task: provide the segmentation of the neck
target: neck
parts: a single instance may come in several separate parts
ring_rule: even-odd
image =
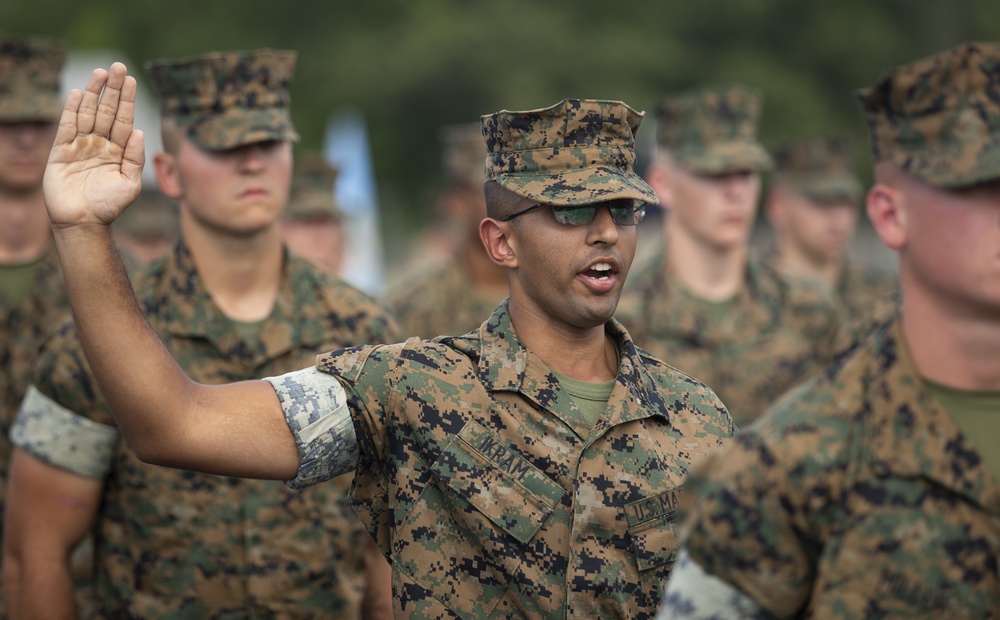
[[[920,375],[935,383],[961,390],[978,391],[1000,391],[1000,321],[995,313],[978,313],[962,312],[937,297],[917,288],[904,286],[902,310],[902,332],[915,367]]]
[[[44,254],[51,242],[51,230],[42,194],[41,188],[29,192],[3,193],[0,197],[0,264],[14,264],[31,262]]]
[[[777,259],[778,265],[782,272],[797,276],[802,276],[820,281],[832,288],[836,286],[841,273],[843,262],[841,257],[815,257],[803,251],[793,243],[787,242],[779,242]]]
[[[506,269],[493,263],[485,251],[480,240],[477,236],[474,240],[468,240],[462,249],[464,264],[477,290],[503,297],[507,295],[508,283]]]
[[[604,325],[583,329],[568,329],[563,326],[554,325],[552,321],[544,317],[533,308],[517,302],[518,296],[511,294],[509,308],[511,322],[521,343],[544,363],[549,369],[577,380],[591,382],[602,382],[614,379],[618,373],[618,361],[614,346],[605,333]]]
[[[671,270],[670,277],[678,282],[687,292],[696,297],[708,301],[724,301],[730,299],[739,293],[744,284],[748,253],[747,244],[739,244],[723,247],[709,245],[699,241],[678,226],[668,226],[666,236],[667,268]]]
[[[222,233],[193,224],[186,212],[182,211],[182,230],[202,280],[207,290],[224,315],[233,320],[252,322],[262,320],[269,316],[279,292],[283,269],[282,246],[279,229],[276,225],[250,236],[238,236]]]

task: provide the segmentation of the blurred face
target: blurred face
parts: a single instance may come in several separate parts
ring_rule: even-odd
[[[741,172],[710,176],[693,173],[675,165],[671,171],[668,182],[670,186],[670,214],[668,227],[676,227],[701,244],[721,250],[725,250],[745,245],[748,241],[754,222],[761,189],[760,174],[753,172]]]
[[[859,209],[852,203],[847,201],[818,202],[811,200],[796,192],[782,192],[784,204],[784,223],[779,228],[782,234],[787,236],[787,242],[796,246],[800,253],[806,256],[815,263],[823,263],[841,260],[856,229]]]
[[[253,234],[276,224],[288,201],[292,172],[292,148],[290,143],[277,141],[262,142],[224,151],[204,151],[184,136],[179,142],[176,155],[162,153],[157,156],[157,172],[161,188],[166,195],[178,199],[188,214],[198,225],[233,234]]]
[[[116,233],[115,238],[117,245],[141,265],[146,265],[166,254],[172,247],[175,240],[164,237],[156,237],[142,238]]]
[[[333,274],[339,274],[344,251],[343,228],[338,220],[326,217],[303,220],[283,220],[282,225],[283,238],[292,252],[304,258],[319,268]]]
[[[524,214],[504,224],[511,227],[510,244],[517,259],[511,283],[512,296],[517,295],[521,304],[546,320],[573,330],[588,329],[605,324],[615,312],[636,249],[636,226],[615,225],[606,206],[597,209],[593,222],[583,225],[562,224],[555,221],[551,207],[543,207]],[[518,210],[531,206],[535,201],[525,199],[517,206]]]
[[[26,192],[40,189],[47,160],[52,147],[58,126],[56,122],[0,122],[0,190],[8,192]]]
[[[905,237],[900,248],[901,273],[906,277],[905,283],[921,287],[941,299],[946,299],[955,307],[997,319],[1000,311],[1000,181],[967,189],[946,191],[911,181],[902,190],[904,217],[902,226]]]

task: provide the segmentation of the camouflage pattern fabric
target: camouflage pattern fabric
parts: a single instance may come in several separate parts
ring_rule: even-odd
[[[124,211],[114,222],[112,226],[115,231],[120,231],[132,236],[142,238],[162,238],[177,239],[180,234],[179,206],[177,201],[166,196],[156,188],[148,188],[144,186],[137,200]]]
[[[689,466],[725,442],[735,429],[723,406],[706,386],[636,349],[624,328],[613,320],[605,328],[621,354],[619,374],[605,413],[592,428],[547,367],[521,344],[512,328],[505,300],[485,323],[467,335],[378,347],[361,347],[319,356],[316,368],[336,376],[345,386],[361,452],[352,491],[356,509],[385,553],[392,556],[395,614],[403,618],[652,618],[677,551],[674,513]]]
[[[385,304],[390,313],[395,317],[404,336],[409,337],[432,338],[440,335],[463,334],[480,325],[482,317],[489,316],[502,299],[479,291],[465,267],[457,261],[452,262],[412,282],[406,283],[387,295]]]
[[[712,175],[748,171],[765,172],[774,166],[771,157],[757,139],[757,131],[763,100],[760,91],[740,85],[719,85],[703,87],[668,97],[661,101],[656,112],[657,124],[657,144],[669,152],[680,165],[694,173]]]
[[[159,60],[146,63],[146,69],[160,97],[161,114],[166,118],[173,118],[195,144],[207,150],[224,150],[263,141],[296,141],[300,138],[295,131],[290,116],[288,87],[294,72],[297,54],[292,51],[263,49],[251,51],[216,52],[179,59]]]
[[[486,182],[485,161],[487,154],[486,144],[483,136],[482,127],[479,123],[468,123],[442,127],[439,134],[443,149],[443,167],[449,185],[478,189]]]
[[[863,197],[864,189],[852,169],[852,151],[850,143],[846,139],[836,138],[810,138],[787,143],[775,150],[776,169],[775,181],[785,185],[814,202],[822,204],[837,201],[858,205]]]
[[[66,54],[65,46],[62,42],[36,37],[20,38],[0,35],[0,122],[45,121],[57,121],[64,107],[60,91],[60,75]]]
[[[18,407],[30,384],[35,364],[44,343],[58,328],[69,314],[70,308],[64,285],[61,266],[55,249],[52,245],[43,257],[27,297],[16,308],[11,305],[0,290],[0,478],[0,509],[6,497],[6,483],[12,448],[9,439],[10,428],[16,418]]]
[[[106,482],[96,544],[98,613],[103,617],[184,618],[234,617],[357,618],[365,586],[364,551],[368,534],[352,510],[347,494],[349,476],[296,493],[279,482],[214,476],[141,463],[124,441],[120,441]],[[285,372],[313,364],[317,352],[361,341],[387,342],[396,339],[395,325],[369,297],[286,253],[285,273],[273,313],[262,325],[258,342],[246,343],[206,292],[187,247],[180,243],[173,253],[155,263],[136,279],[136,290],[150,323],[191,378],[209,384],[225,383]],[[47,345],[35,378],[39,391],[69,410],[109,426],[114,421],[98,390],[70,324]],[[37,444],[26,445],[42,458]]]
[[[682,290],[677,290],[661,253],[642,272],[630,277],[616,316],[631,332],[637,344],[662,360],[712,387],[726,405],[737,425],[741,427],[754,419],[787,390],[804,380],[831,361],[838,341],[849,345],[854,340],[839,333],[843,321],[828,293],[810,282],[783,278],[755,259],[749,260],[744,286],[722,321],[716,324]]]
[[[556,206],[586,204],[614,199],[630,198],[654,205],[659,201],[652,189],[634,172],[635,156],[635,136],[644,114],[619,101],[607,101],[567,99],[547,108],[515,112],[505,110],[482,117],[482,129],[488,153],[486,160],[486,177],[518,195]]]
[[[1000,618],[1000,484],[953,420],[927,393],[905,350],[898,325],[892,322],[853,352],[787,398],[692,473],[683,529],[686,550],[706,571],[744,591],[775,616],[822,618]]]
[[[335,183],[338,175],[338,170],[332,166],[318,153],[295,157],[294,172],[289,203],[284,214],[286,218],[294,220],[301,219],[305,220],[318,217],[339,220],[343,218],[343,214],[336,202],[334,194]]]
[[[1000,166],[1000,45],[993,43],[963,43],[942,52],[887,71],[876,84],[857,93],[871,136],[871,145],[875,161],[890,160],[909,175],[930,185],[943,188],[965,187],[995,179]]]
[[[879,273],[869,269],[864,269],[848,260],[844,266],[834,292],[837,303],[841,305],[845,317],[849,320],[854,320],[874,313],[882,300],[893,293],[898,287],[898,276],[891,276]]]

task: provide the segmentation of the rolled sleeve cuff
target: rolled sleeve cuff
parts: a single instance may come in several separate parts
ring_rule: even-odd
[[[293,489],[300,489],[352,471],[357,467],[359,453],[357,439],[351,414],[347,404],[347,393],[336,377],[313,368],[309,368],[266,379],[275,389],[282,407],[286,421],[295,438],[300,453],[300,466],[295,478],[284,482]]]
[[[35,388],[30,386],[22,403],[16,420],[10,432],[10,438],[13,444],[50,464],[81,476],[100,479],[104,477],[111,469],[120,434],[116,427],[101,424],[70,411]]]
[[[682,549],[677,563],[671,575],[656,620],[770,620],[774,618],[755,601],[742,592],[726,582],[707,572]]]

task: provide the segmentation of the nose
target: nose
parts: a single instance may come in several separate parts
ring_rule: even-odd
[[[725,176],[725,191],[727,196],[734,200],[741,199],[750,190],[753,173],[749,172],[740,172]]]
[[[265,158],[266,152],[264,143],[249,144],[239,150],[239,161],[241,169],[248,172],[254,172],[262,170],[265,164]]]
[[[606,205],[599,205],[593,221],[590,223],[588,231],[588,244],[596,244],[601,243],[607,245],[615,245],[619,238],[619,233],[618,226],[614,223],[611,215],[610,208]]]

